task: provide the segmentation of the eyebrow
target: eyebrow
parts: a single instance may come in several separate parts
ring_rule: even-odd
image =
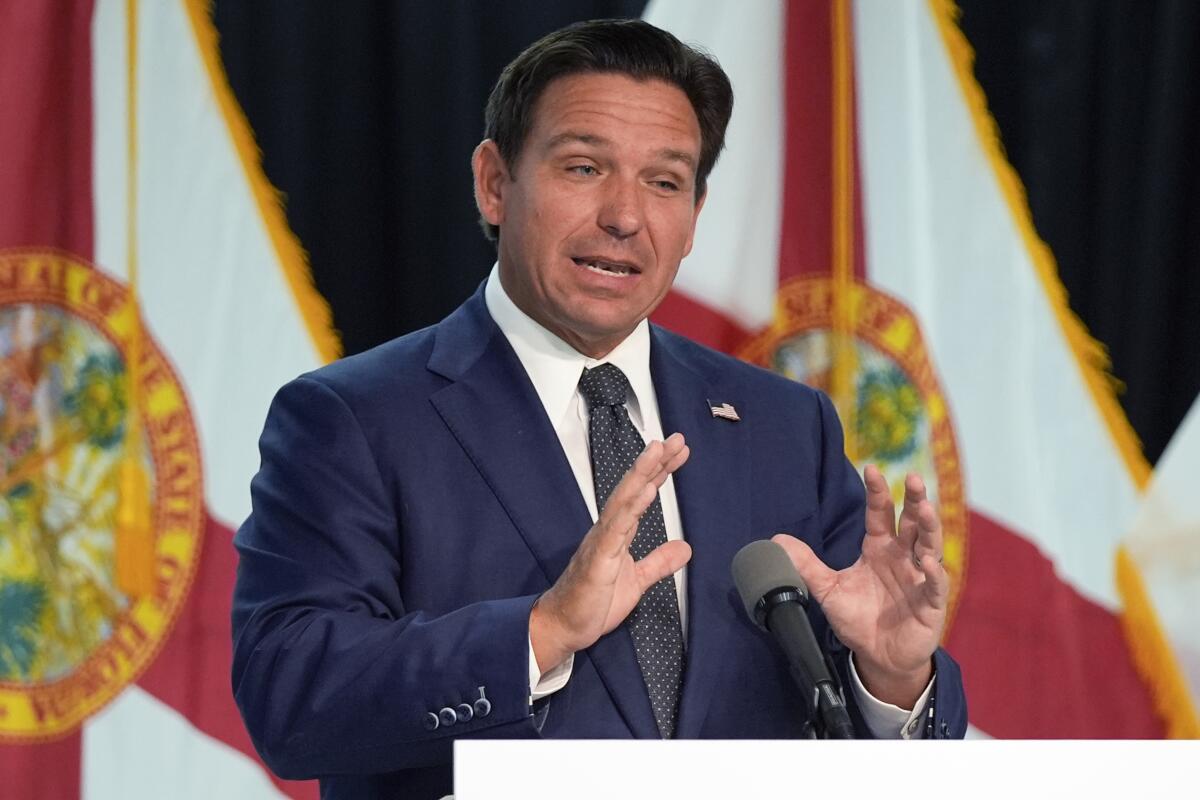
[[[572,143],[579,143],[601,147],[607,147],[611,146],[611,142],[605,138],[590,134],[581,133],[569,131],[558,134],[551,138],[547,144],[547,149],[554,149],[562,145]]]
[[[695,158],[689,153],[671,149],[665,149],[660,151],[659,156],[667,160],[683,163],[694,171],[695,167]]]
[[[577,143],[604,148],[611,147],[612,142],[602,137],[591,134],[567,131],[554,136],[547,142],[547,149],[552,150],[566,144]],[[689,153],[668,148],[659,151],[658,156],[665,160],[682,163],[694,171],[695,167],[695,158]]]

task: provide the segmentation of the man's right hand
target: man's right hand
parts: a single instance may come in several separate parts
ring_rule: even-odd
[[[552,587],[537,600],[530,615],[530,639],[539,668],[544,673],[565,661],[572,654],[590,646],[600,637],[616,628],[632,611],[645,591],[652,585],[683,567],[691,557],[691,547],[683,541],[667,541],[636,563],[628,551],[642,514],[648,509],[667,477],[685,463],[690,452],[681,434],[675,433],[663,442],[650,442],[615,488],[594,525],[584,537],[566,569]]]

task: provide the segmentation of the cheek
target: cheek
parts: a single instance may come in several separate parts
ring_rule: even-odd
[[[595,225],[596,215],[596,192],[587,187],[577,186],[559,186],[556,191],[548,192],[544,199],[544,207],[548,216],[552,218],[557,227],[565,229],[576,229],[588,221]]]
[[[693,207],[688,204],[682,208],[672,207],[657,217],[651,229],[655,250],[660,262],[677,261],[685,256],[689,248],[694,227]]]

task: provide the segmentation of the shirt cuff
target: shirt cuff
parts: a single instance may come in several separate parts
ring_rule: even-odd
[[[529,671],[530,703],[551,695],[564,687],[570,678],[573,667],[574,654],[570,655],[565,661],[553,668],[543,675],[538,666],[531,639],[529,639]]]
[[[924,727],[921,723],[923,710],[928,702],[934,682],[933,676],[915,705],[913,710],[906,710],[894,705],[878,700],[869,693],[859,678],[855,664],[853,653],[850,654],[849,665],[852,688],[859,709],[870,733],[877,739],[915,739],[924,738]]]

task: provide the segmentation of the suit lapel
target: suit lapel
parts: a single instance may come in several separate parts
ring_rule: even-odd
[[[540,566],[548,587],[562,574],[580,541],[593,524],[559,440],[530,381],[513,350],[487,312],[481,290],[441,325],[428,368],[454,381],[431,397],[434,407],[498,499]],[[591,659],[619,710],[636,737],[655,738],[658,732],[627,628],[622,625],[588,649],[584,656]]]
[[[731,403],[743,414],[747,412],[742,401],[721,392],[688,357],[678,344],[653,327],[651,366],[665,434],[682,432],[691,450],[689,460],[674,477],[685,539],[694,551],[688,569],[688,626],[686,659],[677,730],[678,738],[698,738],[725,657],[725,645],[734,615],[731,611],[732,582],[730,565],[738,546],[748,540],[748,451],[743,424],[713,417],[709,403]]]

